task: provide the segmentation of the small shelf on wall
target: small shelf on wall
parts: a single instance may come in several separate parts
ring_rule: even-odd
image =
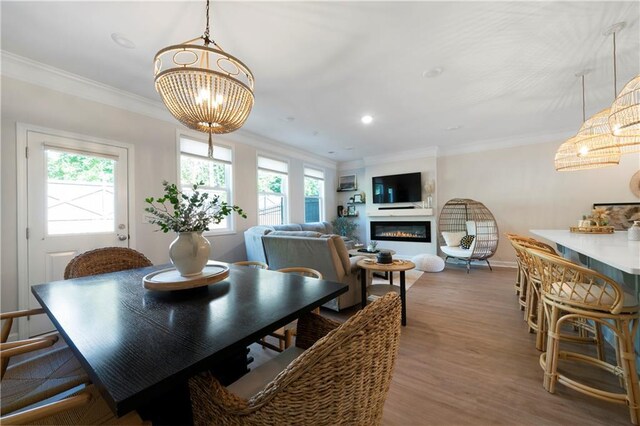
[[[359,217],[359,215],[357,214],[344,214],[346,215],[342,215],[342,217],[346,217],[350,218],[355,217]]]
[[[349,205],[363,205],[367,203],[364,202],[349,202],[345,204]]]
[[[336,192],[352,192],[357,191],[357,188],[353,188],[349,189],[337,189]]]

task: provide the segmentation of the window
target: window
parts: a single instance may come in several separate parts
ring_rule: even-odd
[[[288,218],[288,206],[287,202],[288,186],[288,163],[283,161],[261,156],[258,156],[258,224],[263,225],[276,225],[286,223]]]
[[[200,182],[205,182],[199,189],[210,194],[219,196],[220,200],[233,205],[232,192],[232,148],[216,145],[214,147],[214,158],[210,159],[207,154],[208,148],[206,143],[184,137],[180,137],[180,168],[179,185],[182,191],[190,193],[193,185]],[[209,233],[229,232],[234,230],[233,215],[225,217],[219,224],[211,224]]]
[[[304,170],[304,193],[305,197],[304,202],[305,222],[318,222],[324,220],[324,172],[315,168],[305,167]]]

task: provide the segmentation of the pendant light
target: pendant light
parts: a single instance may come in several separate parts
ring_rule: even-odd
[[[206,0],[206,28],[202,36],[177,45],[168,46],[157,53],[154,60],[155,87],[165,105],[174,117],[187,127],[209,134],[209,157],[213,158],[212,134],[221,134],[233,132],[242,126],[250,114],[254,101],[254,77],[248,67],[235,57],[227,53],[210,38],[209,0]],[[203,41],[203,45],[195,44]]]
[[[609,118],[609,124],[616,144],[620,149],[622,154],[636,153],[640,153],[640,74],[628,83],[624,87],[612,105]]]
[[[620,148],[617,146],[609,124],[610,109],[606,108],[593,116],[584,122],[577,135],[576,146],[578,156],[584,158],[599,159],[597,167],[605,167],[619,164],[620,154]],[[603,34],[608,35],[612,35],[613,45],[613,77],[614,99],[617,93],[617,85],[616,44],[616,33],[623,29],[626,25],[623,21],[614,25]]]
[[[556,171],[573,171],[590,169],[616,165],[619,161],[619,156],[599,155],[593,155],[586,157],[578,155],[578,150],[577,143],[580,139],[578,135],[570,138],[559,146],[555,156],[554,163]],[[581,77],[582,97],[582,120],[585,124],[585,75],[589,73],[589,69],[575,75]]]

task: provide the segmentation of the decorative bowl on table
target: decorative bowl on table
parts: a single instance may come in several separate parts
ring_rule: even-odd
[[[377,263],[382,264],[392,264],[393,260],[392,256],[390,252],[383,251],[377,254]]]

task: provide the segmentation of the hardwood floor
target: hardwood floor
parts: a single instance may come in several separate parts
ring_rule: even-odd
[[[542,386],[542,371],[539,365],[540,352],[535,349],[534,335],[528,333],[514,293],[515,269],[474,267],[468,275],[464,267],[448,266],[443,273],[425,274],[407,292],[408,325],[402,329],[400,350],[384,412],[384,425],[487,425],[491,424],[522,425],[630,425],[627,406],[600,401],[581,394],[558,384],[556,394],[549,394]],[[593,382],[615,386],[618,381],[605,373],[582,366],[567,371],[588,372]],[[321,314],[343,320],[356,311],[351,309],[338,314],[324,309]]]
[[[627,406],[603,402],[558,385],[556,394],[549,394],[542,386],[542,371],[539,365],[539,353],[535,348],[534,335],[528,333],[517,303],[513,287],[516,273],[515,269],[497,268],[492,272],[485,268],[474,268],[469,275],[463,268],[447,267],[443,273],[425,274],[408,292],[408,325],[403,329],[399,355],[384,413],[384,425],[431,424],[435,425],[494,424],[518,424],[527,425],[556,424],[591,424],[630,425]],[[617,382],[604,373],[597,372],[594,380]]]

